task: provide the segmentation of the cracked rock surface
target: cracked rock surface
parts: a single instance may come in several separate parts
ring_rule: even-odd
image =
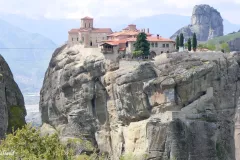
[[[84,54],[85,50],[77,46],[73,47],[63,46],[55,51],[46,74],[41,93],[40,108],[43,122],[52,125],[55,129],[60,131],[61,137],[84,137],[92,142],[100,151],[109,155],[111,160],[118,160],[120,156],[132,153],[138,159],[167,160],[177,159],[186,160],[235,160],[235,141],[239,137],[235,126],[240,121],[238,108],[240,93],[240,55],[236,54],[210,53],[171,53],[165,58],[160,55],[153,61],[124,61],[116,62],[113,69],[110,62],[100,53],[88,55]],[[236,157],[238,151],[236,146]]]

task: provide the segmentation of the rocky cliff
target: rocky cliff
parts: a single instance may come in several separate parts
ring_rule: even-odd
[[[155,61],[149,62],[121,61],[114,66],[99,53],[88,55],[86,50],[77,46],[73,47],[62,46],[55,51],[46,74],[41,93],[40,108],[43,122],[51,125],[59,132],[61,137],[83,137],[92,142],[100,151],[109,155],[111,160],[117,160],[123,155],[133,155],[136,159],[171,160],[175,159],[188,160],[235,160],[235,139],[239,138],[237,132],[234,139],[235,122],[240,121],[237,110],[240,105],[240,55],[236,54],[210,53],[173,53],[156,57]]]
[[[180,29],[172,36],[171,35],[171,39],[176,39],[177,35],[179,35],[182,33],[183,33],[186,40],[189,38],[192,38],[193,33],[196,33],[198,41],[206,41],[215,37],[222,36],[223,34],[223,20],[220,14],[217,10],[213,8],[208,5],[196,5],[193,10],[192,16],[191,19],[191,24]]]
[[[8,131],[12,131],[12,127],[16,128],[20,127],[25,124],[25,119],[26,113],[23,96],[18,86],[15,82],[12,74],[10,69],[8,65],[2,56],[0,54],[0,139],[4,137],[7,132]]]
[[[231,51],[240,51],[240,38],[235,38],[237,39],[232,40],[228,42],[227,42]]]

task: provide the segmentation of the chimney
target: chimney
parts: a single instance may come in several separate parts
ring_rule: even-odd
[[[157,39],[159,39],[159,34],[157,34]]]
[[[147,33],[151,33],[149,31],[149,28],[147,28]]]

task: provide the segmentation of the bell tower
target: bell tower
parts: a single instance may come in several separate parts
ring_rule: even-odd
[[[92,29],[93,27],[93,18],[87,17],[85,17],[81,19],[81,28]]]

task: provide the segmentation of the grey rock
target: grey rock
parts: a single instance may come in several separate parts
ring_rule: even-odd
[[[228,44],[231,51],[240,51],[240,38],[236,38],[236,39],[229,41]]]
[[[215,37],[222,36],[223,34],[223,20],[220,14],[217,10],[212,7],[211,7],[208,5],[196,5],[193,10],[192,16],[191,19],[191,24],[178,30],[175,34],[171,36],[171,39],[176,39],[177,35],[180,35],[182,32],[186,41],[188,38],[192,38],[194,32],[195,33],[196,33],[198,42],[199,41],[206,41]]]
[[[26,111],[25,107],[24,100],[23,96],[18,86],[14,80],[12,73],[8,65],[2,56],[0,54],[0,139],[4,138],[7,131],[11,131],[12,129],[10,125],[9,124],[9,120],[11,117],[10,108],[14,106],[16,107],[20,107],[23,111],[23,114],[18,117],[16,117],[25,122]]]
[[[236,53],[232,54],[226,54],[218,52],[208,53],[185,53],[181,54],[171,53],[163,63],[169,67],[162,67],[161,58],[156,58],[157,62],[138,62],[120,61],[117,68],[113,69],[101,55],[97,56],[84,56],[84,49],[76,47],[69,48],[65,46],[56,52],[53,56],[46,74],[41,94],[40,107],[43,122],[51,125],[55,128],[61,128],[60,137],[83,137],[97,147],[101,152],[106,153],[114,160],[118,160],[121,155],[133,153],[140,160],[147,155],[150,159],[161,160],[179,159],[186,160],[233,160],[240,147],[235,151],[234,145],[237,138],[234,138],[235,121],[239,122],[237,111],[240,94],[240,55]],[[74,59],[73,62],[66,59]]]

